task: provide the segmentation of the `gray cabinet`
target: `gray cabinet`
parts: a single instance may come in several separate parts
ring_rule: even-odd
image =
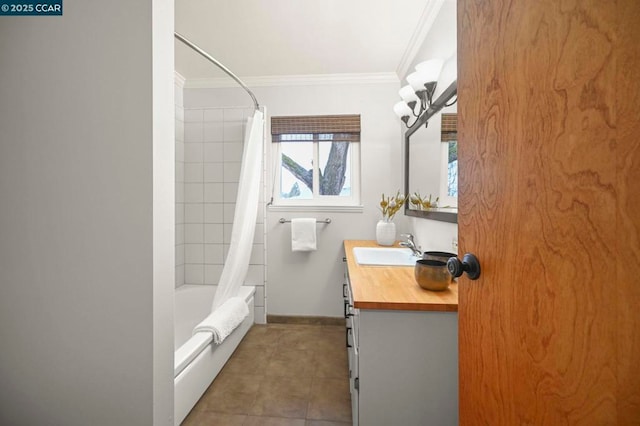
[[[345,339],[348,349],[353,420],[353,425],[374,426],[402,425],[407,426],[445,426],[458,424],[458,355],[457,312],[355,309],[347,270],[343,291],[346,322]]]
[[[344,313],[346,321],[345,338],[348,356],[349,373],[351,400],[352,410],[353,426],[358,426],[359,399],[358,395],[359,387],[359,376],[358,363],[359,359],[358,344],[358,335],[359,321],[358,310],[354,309],[352,293],[348,278],[348,273],[345,272],[345,282],[343,285]]]

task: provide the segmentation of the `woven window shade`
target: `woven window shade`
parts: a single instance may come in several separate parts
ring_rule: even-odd
[[[324,115],[322,116],[284,116],[271,118],[271,130],[273,142],[291,142],[328,141],[336,141],[359,142],[360,138],[360,115]]]
[[[446,142],[457,141],[457,114],[453,113],[454,114],[442,114],[441,119],[441,141]]]

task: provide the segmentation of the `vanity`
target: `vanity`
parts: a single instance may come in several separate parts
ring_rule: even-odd
[[[368,266],[358,264],[353,254],[353,247],[378,247],[374,241],[344,240],[346,264],[343,289],[353,421],[353,425],[373,426],[378,425],[434,425],[441,426],[458,425],[458,350],[457,309],[458,305],[457,284],[453,284],[444,292],[432,292],[420,288],[414,279],[412,266]]]

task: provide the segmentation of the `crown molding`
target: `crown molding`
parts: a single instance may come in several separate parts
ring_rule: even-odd
[[[416,56],[435,20],[445,0],[432,0],[427,2],[416,28],[403,55],[397,68],[397,74],[399,78],[404,77]]]
[[[179,88],[183,89],[185,86],[185,84],[186,80],[184,76],[182,76],[179,72],[175,71],[174,72],[174,82]]]
[[[395,72],[386,72],[382,73],[359,73],[325,74],[293,75],[271,76],[245,77],[242,78],[245,84],[249,87],[303,86],[314,85],[341,85],[382,84],[386,83],[395,84],[399,84],[399,78]],[[226,78],[201,78],[187,79],[183,87],[189,89],[198,88],[224,88],[239,87],[235,81],[225,77]]]

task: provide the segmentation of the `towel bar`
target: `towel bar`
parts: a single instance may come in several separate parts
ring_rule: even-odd
[[[327,218],[323,220],[316,220],[316,223],[326,224],[330,224],[331,223],[331,219],[329,218]],[[292,221],[284,218],[280,218],[279,221],[280,224],[289,223]]]

